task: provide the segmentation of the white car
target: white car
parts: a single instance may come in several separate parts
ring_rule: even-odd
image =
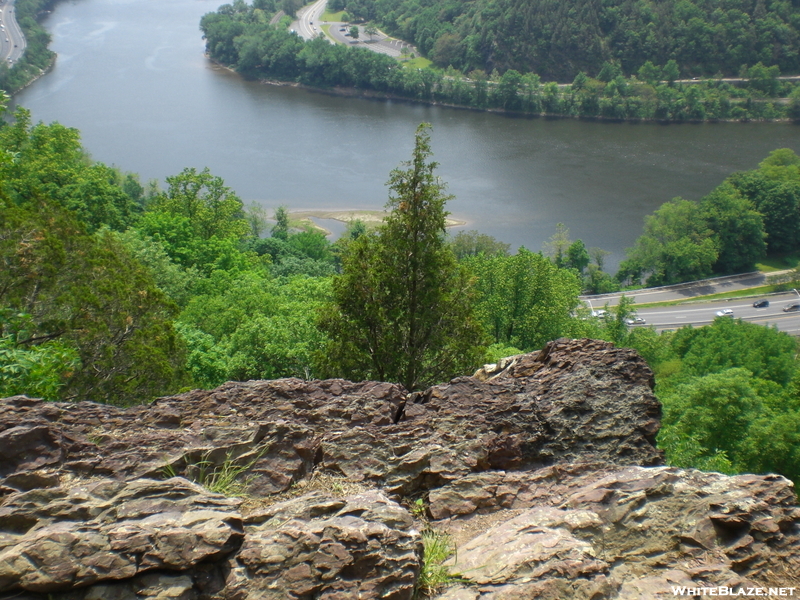
[[[637,316],[635,317],[630,317],[625,320],[626,324],[631,325],[641,324],[645,324],[646,322],[644,318]]]
[[[600,309],[602,310],[592,311],[592,316],[595,317],[601,318],[606,316],[607,312],[606,310]]]
[[[734,317],[732,309],[723,309],[716,312],[716,316],[721,317]]]

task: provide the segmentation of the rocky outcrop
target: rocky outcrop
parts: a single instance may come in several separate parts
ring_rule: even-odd
[[[672,586],[787,587],[799,583],[800,561],[800,516],[791,482],[779,476],[730,476],[668,467],[612,469],[607,465],[586,463],[565,468],[551,467],[528,473],[480,474],[431,494],[431,509],[441,514],[463,515],[443,525],[462,542],[452,570],[461,571],[473,587],[449,590],[442,598],[494,599],[509,598],[585,599],[596,598],[627,599],[673,597]]]
[[[421,393],[408,394],[400,385],[372,382],[278,380],[228,383],[213,391],[196,391],[125,409],[88,403],[62,404],[17,397],[0,401],[0,598],[114,599],[159,598],[239,600],[299,598],[411,598],[421,567],[421,522],[400,504],[408,497],[422,498],[434,528],[449,531],[459,549],[451,570],[462,572],[465,583],[442,592],[447,599],[667,597],[671,585],[737,585],[791,582],[800,565],[800,517],[790,482],[778,476],[725,476],[663,467],[655,442],[661,409],[652,392],[652,373],[637,353],[593,340],[558,340],[538,353],[517,356]],[[186,480],[206,481],[241,470],[252,498],[246,506]],[[325,471],[358,483],[367,491],[345,497],[333,489],[297,495],[313,474]]]
[[[176,478],[162,481],[139,479],[128,482],[105,479],[16,493],[6,498],[0,510],[0,521],[3,529],[0,541],[0,593],[22,589],[31,592],[50,592],[132,578],[147,572],[166,570],[191,572],[204,563],[219,561],[240,548],[243,540],[243,526],[241,517],[236,510],[239,501],[208,493],[203,488],[184,479]]]

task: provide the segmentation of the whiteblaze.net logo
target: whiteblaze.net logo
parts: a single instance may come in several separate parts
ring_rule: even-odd
[[[698,597],[703,596],[742,597],[768,596],[787,597],[794,596],[797,588],[793,587],[783,588],[742,587],[736,588],[732,588],[723,586],[713,587],[678,587],[672,586],[672,592],[674,596]]]

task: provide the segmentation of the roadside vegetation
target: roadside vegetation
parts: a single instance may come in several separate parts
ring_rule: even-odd
[[[10,68],[8,64],[0,64],[0,89],[12,94],[21,89],[49,69],[55,59],[55,53],[48,49],[51,38],[49,34],[38,22],[40,16],[51,10],[58,0],[16,0],[14,4],[16,17],[26,39],[26,47],[22,58]]]

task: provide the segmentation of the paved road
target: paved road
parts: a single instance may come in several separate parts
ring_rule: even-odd
[[[315,39],[321,32],[319,18],[323,13],[327,4],[327,0],[318,0],[304,7],[297,11],[297,20],[292,23],[291,27],[298,35],[307,40]]]
[[[318,0],[313,3],[304,7],[297,12],[297,20],[292,23],[290,27],[299,35],[308,41],[324,34],[322,25],[330,25],[326,39],[333,43],[366,48],[372,51],[389,55],[394,58],[400,58],[404,46],[412,53],[417,52],[414,47],[402,41],[392,39],[382,32],[370,37],[364,31],[364,26],[359,26],[360,34],[359,38],[355,39],[345,34],[350,32],[350,23],[321,21],[321,17],[325,10],[327,0]]]
[[[708,325],[717,317],[715,312],[725,309],[732,309],[734,318],[764,325],[774,325],[780,330],[796,336],[800,334],[800,312],[783,312],[783,308],[790,305],[800,303],[800,294],[792,292],[765,295],[763,298],[769,300],[770,304],[767,308],[756,308],[752,307],[753,299],[736,299],[701,302],[679,306],[637,309],[637,314],[646,320],[646,326],[653,326],[659,331],[678,328],[686,325],[699,326]]]
[[[595,309],[601,307],[607,303],[615,307],[623,293],[626,297],[634,298],[637,304],[641,304],[670,301],[678,301],[711,294],[741,290],[766,285],[766,275],[758,272],[710,279],[656,288],[648,288],[640,290],[610,294],[581,296],[581,299],[592,305]],[[775,275],[780,273],[773,273],[769,275]]]
[[[0,61],[6,64],[11,65],[20,59],[25,49],[26,42],[21,29],[15,18],[15,9],[13,4],[13,0],[0,0],[0,39]]]

